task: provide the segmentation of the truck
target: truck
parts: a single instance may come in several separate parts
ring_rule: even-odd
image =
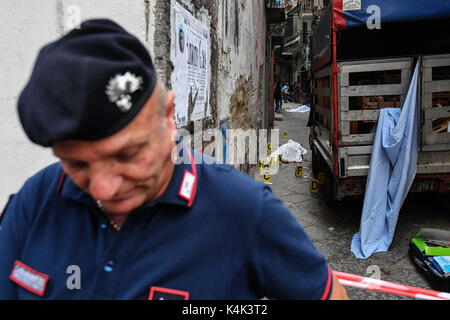
[[[364,195],[380,108],[401,108],[408,92],[415,65],[419,64],[418,102],[420,111],[417,172],[410,192],[450,192],[450,34],[445,30],[450,30],[450,1],[394,0],[331,0],[317,22],[310,39],[312,100],[309,124],[310,128],[310,148],[312,152],[312,170],[315,175],[322,171],[325,175],[324,193],[329,204],[347,197]]]

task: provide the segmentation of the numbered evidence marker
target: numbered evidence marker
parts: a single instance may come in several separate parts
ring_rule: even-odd
[[[323,185],[325,181],[325,173],[323,172],[319,172],[318,177],[317,181],[318,180],[319,185]]]
[[[258,160],[258,169],[261,169],[259,170],[263,169],[263,162],[260,158],[260,160]]]
[[[267,162],[263,160],[262,159],[258,160],[258,169],[262,171],[263,170],[268,170],[271,166],[270,159],[270,157],[268,162]]]
[[[265,172],[263,176],[263,182],[265,183],[269,183],[270,185],[271,181],[271,178],[269,172]]]
[[[295,176],[298,177],[303,177],[303,168],[302,166],[298,166],[296,167]]]
[[[288,138],[288,131],[283,131],[283,134],[284,138]]]
[[[310,187],[310,192],[313,193],[318,193],[319,189],[319,184],[318,180],[311,180]]]
[[[268,143],[267,151],[270,151],[268,152],[272,151],[272,143]]]
[[[278,156],[278,160],[280,165],[283,164],[283,158],[282,154],[279,154]]]
[[[269,164],[265,163],[262,160],[261,163],[261,167],[259,169],[262,175],[264,176],[266,172],[268,172],[270,168]]]
[[[268,162],[269,167],[273,167],[274,165],[274,161],[275,163],[274,158],[273,156],[270,156]]]

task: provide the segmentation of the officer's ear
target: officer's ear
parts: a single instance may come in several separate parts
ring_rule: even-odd
[[[175,111],[174,101],[175,95],[173,91],[169,90],[166,94],[165,96],[164,117],[163,121],[166,133],[167,133],[171,136],[175,136],[176,134],[176,127],[174,115]]]
[[[174,108],[175,110],[174,101],[175,95],[173,91],[169,90],[166,95],[165,108],[165,116],[166,120],[170,120],[171,118],[173,121],[174,113]]]

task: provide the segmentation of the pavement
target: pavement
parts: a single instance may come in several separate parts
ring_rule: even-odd
[[[319,251],[323,253],[333,270],[345,272],[427,289],[432,289],[425,277],[417,271],[408,256],[408,245],[410,240],[421,228],[429,227],[449,230],[450,225],[449,221],[450,203],[448,195],[440,194],[416,194],[408,196],[400,213],[393,241],[388,252],[374,254],[367,260],[357,259],[350,250],[351,242],[353,235],[358,232],[363,203],[363,197],[348,199],[333,207],[328,207],[321,192],[314,194],[310,192],[310,182],[312,178],[311,153],[309,143],[309,130],[306,126],[310,112],[302,113],[289,113],[284,110],[298,108],[299,104],[283,103],[284,111],[275,123],[275,129],[279,129],[281,145],[291,139],[301,144],[308,152],[304,158],[303,168],[304,174],[303,179],[295,176],[296,164],[282,164],[277,174],[271,177],[271,188],[275,195],[280,198],[303,227]],[[406,297],[354,288],[346,287],[350,299],[359,300],[385,300],[412,299]],[[283,131],[288,131],[288,138],[284,138]]]

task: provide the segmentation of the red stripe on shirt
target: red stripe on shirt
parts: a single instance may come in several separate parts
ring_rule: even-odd
[[[332,273],[330,268],[328,265],[328,277],[325,289],[323,294],[320,300],[324,300],[328,299],[330,292],[331,285],[332,281]]]

